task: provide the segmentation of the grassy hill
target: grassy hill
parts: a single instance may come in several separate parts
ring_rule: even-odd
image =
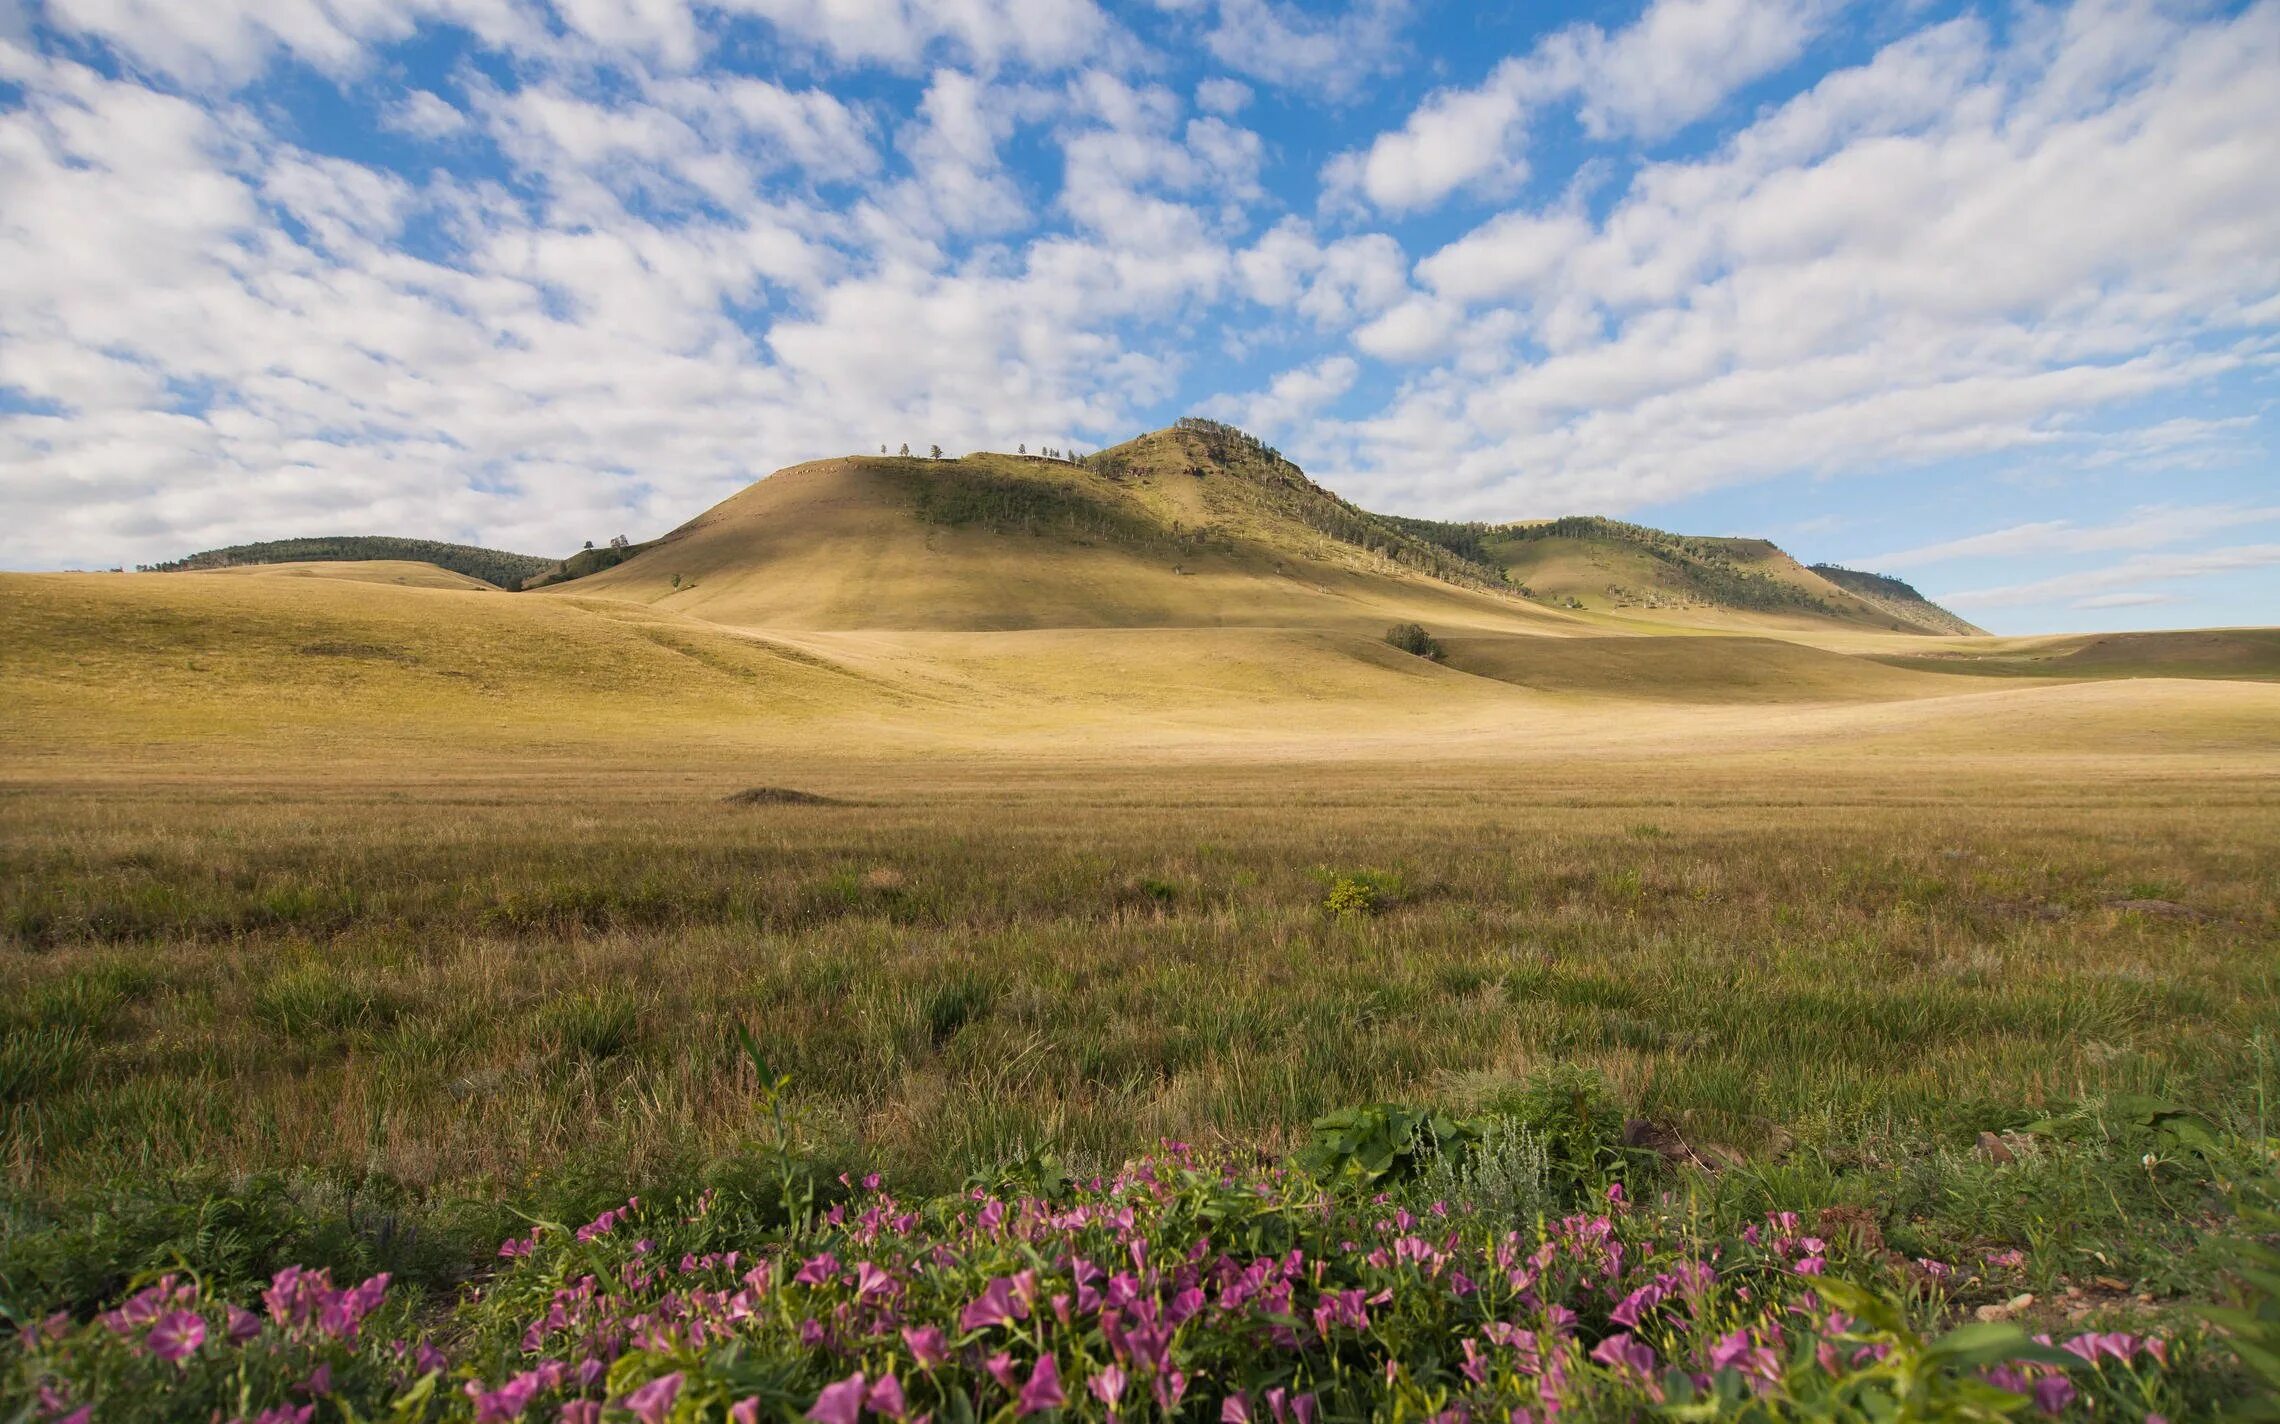
[[[404,560],[346,560],[236,564],[218,568],[190,570],[205,577],[230,578],[309,578],[387,584],[403,587],[446,589],[496,594],[502,591],[498,585],[427,562]]]
[[[555,560],[479,547],[434,541],[377,536],[327,536],[252,543],[208,550],[173,561],[139,567],[142,572],[184,572],[257,565],[387,561],[426,563],[509,591],[522,587],[524,580],[556,566]]]
[[[1985,631],[1925,598],[1910,584],[1889,576],[1849,569],[1833,564],[1817,563],[1810,566],[1810,572],[1863,600],[1929,632],[1979,636]]]
[[[1680,535],[1598,516],[1575,516],[1498,525],[1390,518],[1385,522],[1442,548],[1476,568],[1490,569],[1535,600],[1572,611],[1613,614],[1632,621],[1733,626],[1754,621],[1789,627],[1809,622],[1895,632],[1972,634],[1980,631],[1897,580],[1819,565],[1808,569],[1768,540]]]
[[[797,466],[760,481],[622,561],[550,592],[635,600],[739,627],[969,631],[1080,627],[1301,626],[1370,633],[1409,619],[1445,626],[1558,631],[1569,620],[1517,597],[1495,573],[1339,500],[1272,452],[1227,427],[1192,421],[1115,447],[1081,462],[988,453],[947,460],[855,456]]]

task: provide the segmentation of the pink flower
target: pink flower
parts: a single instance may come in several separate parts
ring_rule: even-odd
[[[821,1424],[857,1424],[866,1392],[866,1379],[863,1372],[857,1371],[844,1379],[824,1388],[805,1417]]]
[[[839,1263],[833,1253],[823,1252],[807,1260],[793,1278],[794,1283],[808,1285],[827,1285],[837,1278],[840,1268]]]
[[[923,1368],[931,1370],[945,1364],[948,1359],[943,1330],[936,1326],[929,1325],[922,1327],[903,1327],[902,1338],[915,1359]]]
[[[260,1318],[252,1312],[235,1305],[227,1305],[226,1310],[226,1337],[232,1344],[241,1346],[259,1334],[261,1327]]]
[[[190,1311],[176,1310],[160,1316],[152,1326],[146,1341],[151,1353],[170,1363],[179,1363],[198,1350],[206,1339],[207,1325],[202,1317]]]
[[[577,1400],[563,1404],[557,1416],[557,1424],[600,1424],[602,1409],[601,1402],[592,1400]]]
[[[866,1397],[866,1407],[873,1412],[891,1419],[901,1419],[907,1412],[907,1401],[898,1380],[891,1373],[880,1378],[871,1388]]]
[[[1010,1390],[1015,1388],[1013,1361],[1010,1352],[1000,1351],[988,1359],[983,1368],[1004,1388]]]
[[[468,1381],[463,1390],[476,1409],[476,1424],[498,1424],[520,1418],[537,1392],[538,1382],[535,1375],[528,1373],[518,1376],[496,1390],[486,1391],[478,1381]]]
[[[1015,1296],[1015,1279],[1000,1276],[989,1283],[982,1296],[967,1305],[961,1314],[959,1327],[963,1331],[974,1331],[994,1325],[1012,1326],[1029,1314],[1026,1304]]]
[[[761,1401],[758,1396],[750,1396],[732,1406],[729,1412],[731,1424],[759,1424],[761,1417]]]
[[[1087,1382],[1087,1391],[1113,1413],[1127,1384],[1127,1376],[1120,1367],[1112,1364],[1090,1376]]]
[[[1221,1424],[1251,1424],[1251,1416],[1247,1397],[1241,1394],[1227,1396],[1223,1401],[1220,1413]]]
[[[644,1424],[661,1424],[669,1411],[683,1381],[682,1372],[673,1372],[653,1379],[628,1395],[620,1402]]]
[[[1591,1351],[1591,1358],[1621,1372],[1632,1373],[1643,1379],[1651,1375],[1657,1362],[1657,1356],[1652,1348],[1628,1333],[1618,1333],[1607,1338]]]
[[[2054,1415],[2062,1413],[2075,1399],[2077,1392],[2071,1382],[2064,1375],[2054,1374],[2042,1378],[2035,1382],[2033,1393],[2036,1404],[2045,1414]]]
[[[1057,1359],[1052,1353],[1041,1356],[1029,1379],[1020,1392],[1018,1417],[1061,1407],[1067,1401],[1060,1383]]]

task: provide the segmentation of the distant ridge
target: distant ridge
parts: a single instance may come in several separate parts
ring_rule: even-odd
[[[459,544],[382,536],[326,536],[260,542],[208,550],[174,561],[138,566],[141,572],[185,572],[264,564],[323,562],[404,561],[427,563],[511,591],[521,589],[525,580],[558,566],[557,560]]]
[[[1563,608],[1665,618],[1704,614],[1741,614],[1832,621],[1893,631],[1970,634],[1980,631],[1899,581],[1818,564],[1808,569],[1768,540],[1682,535],[1600,516],[1569,516],[1555,519],[1498,524],[1387,517],[1385,522],[1433,543],[1475,567],[1484,567],[1535,599]]]
[[[1922,596],[1912,585],[1894,577],[1850,569],[1835,564],[1817,563],[1810,566],[1812,572],[1861,598],[1932,632],[1974,636],[1982,635],[1986,631]]]

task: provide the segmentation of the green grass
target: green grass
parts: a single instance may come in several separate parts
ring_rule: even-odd
[[[1160,780],[1012,774],[918,792],[894,775],[850,786],[866,804],[735,807],[668,787],[612,797],[607,814],[541,782],[464,799],[437,788],[335,789],[303,799],[116,787],[6,801],[0,993],[10,1005],[0,1104],[9,1190],[38,1202],[150,1178],[386,1180],[423,1199],[498,1195],[604,1163],[613,1182],[682,1170],[750,1143],[759,1117],[734,1027],[747,1025],[835,1149],[930,1187],[1042,1143],[1073,1163],[1113,1164],[1165,1135],[1281,1147],[1310,1118],[1348,1103],[1403,1098],[1466,1107],[1560,1063],[1601,1074],[1625,1115],[1668,1128],[1706,1161],[1749,1160],[1718,1189],[1794,1201],[1881,1200],[1929,1248],[1943,1232],[2021,1245],[2051,1279],[2091,1272],[2178,1288],[2209,1277],[2182,1233],[2213,1190],[2210,1174],[2148,1178],[2131,1155],[2070,1147],[1999,1170],[1970,1156],[1974,1142],[2086,1098],[2151,1093],[2198,1109],[2245,1143],[2265,1139],[2273,1064],[2255,1036],[2280,1018],[2271,960],[2280,819],[2250,791],[2043,792],[1996,804],[1830,787],[1811,804],[1704,786],[1682,799],[1548,784],[1514,772],[1404,769],[1296,795],[1283,777],[1233,770]],[[2153,884],[2207,918],[2156,918],[2107,907]]]

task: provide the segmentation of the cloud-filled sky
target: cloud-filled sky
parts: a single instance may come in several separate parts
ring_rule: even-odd
[[[1594,511],[1692,532],[1764,534],[1801,556],[1897,574],[1999,631],[2280,622],[2280,1],[1586,0],[1531,6],[1385,0],[0,0],[0,567],[112,566],[291,534],[389,532],[556,554],[614,533],[650,538],[777,466],[881,444],[1099,447],[1192,412],[1246,425],[1358,503],[1392,512],[1493,520]]]

